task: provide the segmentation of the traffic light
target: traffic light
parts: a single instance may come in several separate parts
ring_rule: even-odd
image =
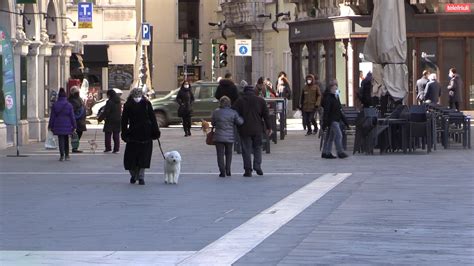
[[[222,68],[226,67],[227,65],[227,48],[228,48],[226,44],[220,43],[219,46],[219,67]]]
[[[192,64],[199,64],[202,60],[200,55],[202,52],[200,48],[202,44],[199,39],[192,39]]]

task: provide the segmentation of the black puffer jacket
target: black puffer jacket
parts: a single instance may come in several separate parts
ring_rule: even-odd
[[[219,81],[219,84],[215,93],[215,97],[218,101],[222,96],[226,96],[230,98],[232,104],[237,100],[239,96],[237,87],[236,86],[232,80],[227,79],[223,79]]]
[[[187,89],[183,87],[179,91],[177,95],[176,100],[179,106],[178,111],[178,116],[181,117],[191,116],[193,111],[192,107],[194,100],[194,96],[190,88]]]
[[[239,128],[239,132],[241,136],[254,136],[264,133],[263,123],[265,123],[265,129],[271,129],[271,124],[269,116],[269,112],[268,108],[264,99],[255,95],[255,89],[251,86],[249,86],[244,89],[244,95],[238,99],[235,103],[233,107],[239,114],[243,118],[244,122]]]
[[[68,100],[71,104],[73,107],[73,111],[75,115],[76,120],[77,128],[76,130],[80,132],[87,131],[86,124],[86,113],[85,106],[82,100],[79,95],[79,93],[71,95],[68,99]],[[76,118],[80,117],[79,118],[79,119]]]
[[[121,129],[121,101],[119,96],[115,95],[107,101],[106,106],[105,104],[104,110],[100,115],[98,119],[100,121],[105,120],[105,124],[103,130],[103,132],[119,132]]]

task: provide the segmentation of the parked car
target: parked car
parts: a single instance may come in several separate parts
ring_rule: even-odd
[[[194,83],[191,88],[194,95],[195,101],[193,105],[193,112],[192,121],[195,122],[200,121],[203,119],[210,121],[212,113],[218,106],[218,102],[214,97],[215,92],[219,83],[213,82],[197,81],[199,82]],[[179,88],[172,91],[164,97],[151,100],[156,117],[160,127],[166,127],[171,124],[177,124],[181,123],[181,118],[177,115],[178,106],[176,98]]]

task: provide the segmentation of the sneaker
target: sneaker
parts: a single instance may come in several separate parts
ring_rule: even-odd
[[[66,155],[68,156],[65,156],[65,161],[69,161],[70,160],[70,156]]]
[[[248,171],[244,171],[246,172],[242,175],[245,177],[252,177],[252,172]]]
[[[312,135],[312,131],[307,131],[307,134],[306,132],[305,136],[309,136]]]
[[[342,159],[349,157],[348,156],[346,153],[342,152],[340,153],[338,153],[338,157]]]
[[[72,153],[83,153],[83,151],[79,150],[72,150]]]
[[[107,149],[102,152],[106,153],[111,152],[111,150],[107,150]]]
[[[60,156],[59,161],[64,161],[64,156]]]
[[[134,178],[133,175],[130,179],[130,184],[135,184],[136,182],[135,176]]]
[[[335,159],[338,157],[336,157],[330,153],[323,153],[321,157],[327,159]]]
[[[112,153],[117,154],[119,153],[118,149],[117,151],[113,151]]]
[[[139,185],[145,185],[145,183],[144,179],[139,179]]]

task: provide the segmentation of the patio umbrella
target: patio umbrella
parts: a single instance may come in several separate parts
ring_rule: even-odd
[[[380,97],[388,93],[395,100],[402,100],[407,96],[408,90],[408,69],[405,63],[407,50],[405,14],[405,7],[404,0],[374,0],[374,9],[372,22],[372,26],[364,46],[364,58],[369,61],[374,63],[373,67],[374,77],[373,95]]]

